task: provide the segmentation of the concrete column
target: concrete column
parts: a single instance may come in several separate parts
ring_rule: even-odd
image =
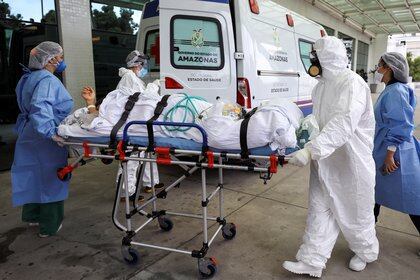
[[[371,54],[369,58],[370,64],[372,68],[377,64],[380,57],[383,53],[387,52],[388,39],[388,35],[386,34],[377,34],[376,38],[372,40],[372,44],[370,46],[371,50]]]
[[[374,47],[372,41],[373,43],[373,39],[372,38],[371,43],[369,46],[368,57],[368,71],[373,70],[375,65],[378,63],[375,62],[374,64],[373,53],[374,53],[373,50]]]
[[[357,67],[358,50],[358,41],[357,39],[353,39],[355,40],[354,46],[354,50],[353,54],[354,54],[352,63],[353,63],[352,67],[354,71],[358,70]]]
[[[75,102],[75,109],[85,105],[80,95],[80,92],[83,86],[95,86],[92,41],[91,14],[90,0],[56,0],[58,23],[60,39],[60,43],[64,50],[64,54],[67,67],[64,76],[64,84],[72,96]]]
[[[387,52],[388,39],[388,35],[386,34],[377,34],[376,38],[372,40],[372,43],[370,47],[372,50],[371,54],[372,54],[369,59],[370,61],[370,65],[372,65],[372,69],[376,64],[377,66],[380,57],[383,53]],[[385,85],[382,83],[378,85],[376,92],[377,93],[378,93],[382,91]]]

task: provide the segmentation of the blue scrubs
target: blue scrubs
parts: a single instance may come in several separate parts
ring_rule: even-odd
[[[14,160],[11,171],[12,181],[12,198],[14,207],[30,203],[47,203],[65,200],[68,196],[68,182],[60,181],[56,174],[58,168],[63,167],[67,164],[68,153],[66,148],[59,147],[51,138],[57,132],[57,127],[64,118],[70,114],[73,106],[72,98],[59,79],[47,70],[38,70],[23,75],[16,88],[17,99],[20,110],[16,125],[16,131],[18,135],[15,150]]]
[[[412,89],[405,84],[396,81],[395,83],[388,85],[380,95],[374,108],[376,122],[376,126],[373,155],[375,160],[377,170],[376,177],[376,203],[398,211],[413,215],[420,215],[420,144],[413,135],[414,125],[414,115],[416,103],[415,95]],[[387,147],[392,145],[398,147],[393,157],[400,165],[396,171],[384,177],[379,170],[383,166],[387,151]]]

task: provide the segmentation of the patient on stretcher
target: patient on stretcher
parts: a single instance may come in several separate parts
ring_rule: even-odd
[[[228,104],[222,101],[212,104],[199,97],[190,96],[182,94],[172,94],[167,100],[167,105],[156,121],[196,123],[205,129],[208,137],[209,146],[218,149],[240,149],[240,133],[243,120],[231,114],[227,116],[224,110]],[[275,100],[261,104],[248,121],[246,135],[249,149],[269,145],[272,150],[281,150],[287,147],[295,147],[297,143],[296,136],[296,131],[299,127],[303,115],[297,105],[292,102],[281,100]],[[120,119],[128,99],[134,92],[126,87],[110,92],[102,102],[99,108],[92,113],[86,108],[80,108],[62,122],[57,131],[62,137],[87,138],[102,136],[109,136],[112,129]],[[150,83],[140,95],[125,123],[136,120],[148,121],[153,115],[157,105],[162,98],[159,94],[159,86],[155,83]],[[194,128],[154,126],[154,136],[161,137],[174,137],[192,140],[198,142],[202,142],[202,134]],[[129,128],[129,135],[136,136],[147,136],[147,128],[143,125],[136,125]],[[122,136],[122,127],[117,135]]]

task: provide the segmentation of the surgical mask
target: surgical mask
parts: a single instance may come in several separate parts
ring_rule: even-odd
[[[382,82],[383,76],[385,74],[379,73],[381,72],[376,71],[374,75],[374,79],[375,83],[380,84]]]
[[[308,74],[312,77],[316,77],[322,75],[322,68],[320,64],[319,60],[317,56],[316,51],[312,51],[310,54],[310,59],[311,65],[308,70]]]
[[[57,73],[61,73],[65,70],[67,65],[66,64],[63,59],[62,61],[60,61],[57,65],[56,63],[56,68],[55,72]]]
[[[142,68],[141,70],[137,72],[137,76],[140,78],[141,78],[145,77],[148,73],[148,72],[147,68],[143,67]]]

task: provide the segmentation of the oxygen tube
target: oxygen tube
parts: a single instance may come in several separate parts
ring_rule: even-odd
[[[196,100],[201,101],[206,101],[205,99],[200,97],[194,96],[189,96],[184,93],[179,93],[185,96],[179,101],[176,105],[166,112],[163,116],[163,121],[167,121],[174,122],[174,117],[178,110],[182,110],[183,112],[182,120],[176,120],[182,122],[189,122],[196,123],[196,117],[200,114],[192,101]],[[165,126],[165,129],[170,132],[185,132],[192,128],[190,127],[172,127],[174,126],[169,127]]]

